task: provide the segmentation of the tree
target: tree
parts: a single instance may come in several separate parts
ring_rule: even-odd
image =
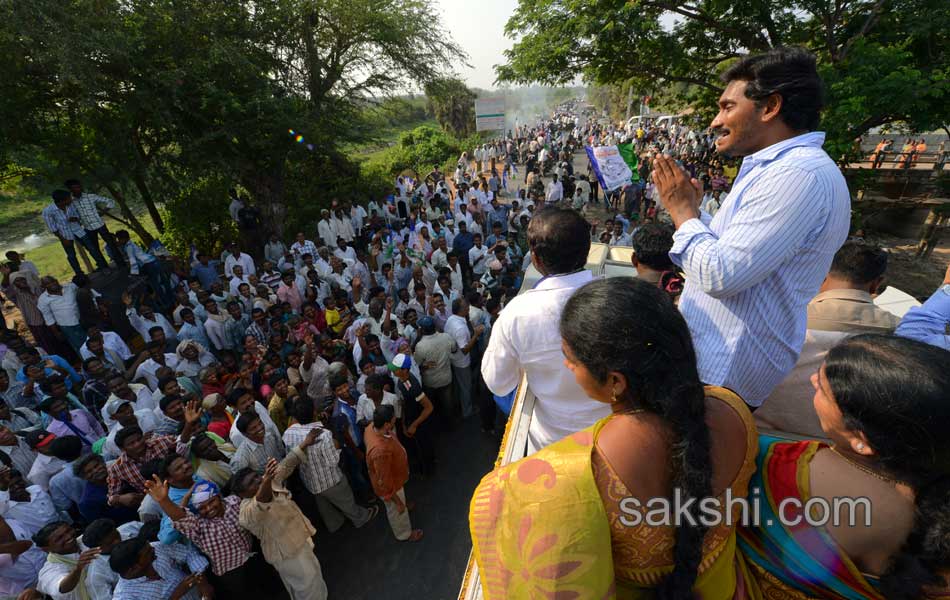
[[[10,59],[0,62],[0,77],[5,83],[0,105],[0,165],[14,163],[38,170],[53,180],[80,174],[92,188],[105,187],[118,201],[127,224],[147,243],[152,239],[133,211],[134,204],[143,204],[160,234],[165,228],[165,214],[158,206],[173,200],[167,210],[188,210],[195,192],[221,190],[221,182],[238,182],[261,208],[267,225],[281,234],[288,219],[309,214],[317,188],[342,190],[340,182],[358,177],[359,169],[341,154],[342,145],[370,138],[374,131],[364,118],[367,106],[411,83],[426,83],[465,56],[455,44],[428,33],[440,21],[430,0],[196,0],[31,0],[27,2],[0,0],[0,51]],[[306,144],[295,144],[290,128],[306,136]],[[221,198],[217,219],[226,219],[226,197]],[[330,201],[321,193],[318,202]]]
[[[475,126],[475,116],[474,103],[477,96],[462,81],[456,78],[441,78],[429,82],[424,89],[428,107],[444,130],[458,137],[463,137],[473,133]]]
[[[950,5],[944,0],[744,0],[733,2],[695,0],[685,3],[662,0],[595,0],[589,3],[572,0],[522,0],[506,26],[506,34],[520,37],[496,71],[499,80],[523,83],[535,81],[554,85],[568,83],[580,74],[593,83],[610,84],[628,81],[638,90],[660,90],[681,83],[681,103],[695,102],[697,109],[712,110],[721,88],[718,75],[741,55],[783,45],[801,45],[816,53],[827,90],[828,107],[823,123],[832,155],[842,156],[855,138],[878,125],[902,121],[917,131],[928,131],[950,122],[950,38]]]

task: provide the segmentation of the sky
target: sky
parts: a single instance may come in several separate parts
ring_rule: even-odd
[[[456,73],[470,86],[487,89],[492,88],[495,77],[493,66],[504,62],[503,51],[510,48],[513,42],[504,36],[504,25],[517,6],[517,0],[436,0],[441,9],[443,25],[447,34],[469,55],[470,68],[459,66]]]

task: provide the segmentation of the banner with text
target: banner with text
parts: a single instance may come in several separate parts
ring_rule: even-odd
[[[622,187],[631,183],[633,173],[616,146],[586,146],[585,148],[601,187],[606,191],[611,191]]]
[[[503,96],[498,98],[479,98],[475,100],[476,131],[504,131],[505,127],[505,100]]]

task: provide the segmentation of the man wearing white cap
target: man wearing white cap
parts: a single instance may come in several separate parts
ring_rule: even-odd
[[[423,474],[430,474],[434,468],[434,444],[430,418],[434,411],[433,404],[424,392],[421,382],[410,372],[413,362],[411,357],[405,354],[397,354],[389,365],[389,368],[397,378],[396,392],[402,400],[402,420],[404,429],[402,433],[407,444],[417,454]]]
[[[115,437],[118,432],[126,427],[137,426],[145,433],[155,431],[158,426],[157,418],[153,410],[147,409],[135,409],[134,404],[128,400],[112,395],[102,409],[106,424],[110,431],[101,449],[102,456],[107,460],[113,460],[119,457],[121,451],[115,443]]]

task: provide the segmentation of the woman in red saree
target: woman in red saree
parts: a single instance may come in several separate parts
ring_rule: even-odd
[[[739,527],[740,578],[738,598],[800,600],[815,598],[844,599],[906,599],[950,597],[945,576],[950,566],[950,357],[947,350],[904,338],[876,334],[853,337],[829,351],[824,364],[813,377],[815,408],[830,444],[814,441],[788,441],[762,435],[752,488],[760,490],[761,518],[755,527]],[[811,525],[803,519],[806,501],[813,504]],[[862,499],[856,511],[841,500]]]

